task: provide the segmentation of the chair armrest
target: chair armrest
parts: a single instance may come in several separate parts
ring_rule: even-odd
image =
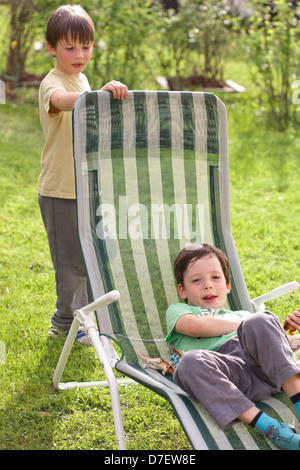
[[[291,282],[274,289],[271,291],[255,298],[251,300],[251,303],[253,307],[254,312],[260,311],[265,309],[265,302],[269,301],[282,296],[293,292],[299,289],[299,285],[297,281],[293,281]]]

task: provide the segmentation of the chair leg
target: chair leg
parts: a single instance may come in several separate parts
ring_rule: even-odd
[[[105,373],[110,391],[115,428],[118,450],[126,450],[126,446],[119,394],[118,383],[116,379],[111,365],[101,341],[96,324],[94,320],[94,309],[103,305],[117,300],[114,292],[104,296],[91,304],[79,310],[75,311],[74,315],[74,319],[67,337],[53,377],[53,384],[56,389],[72,388],[76,387],[77,383],[71,384],[60,384],[60,380],[80,326],[82,324],[90,339]],[[91,382],[81,385],[86,386],[97,386],[100,382]]]
[[[54,373],[53,380],[54,388],[58,390],[61,377],[70,354],[72,347],[76,338],[77,333],[81,323],[79,319],[75,316],[70,329],[67,336],[57,365]]]
[[[114,419],[117,444],[119,450],[126,450],[126,445],[124,432],[123,419],[122,417],[120,400],[118,384],[108,359],[105,352],[100,338],[97,333],[95,324],[95,329],[90,327],[88,333],[97,355],[102,366],[109,385],[112,405],[113,415]]]

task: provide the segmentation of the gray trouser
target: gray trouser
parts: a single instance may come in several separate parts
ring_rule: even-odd
[[[55,272],[56,290],[57,297],[56,308],[51,319],[53,325],[63,329],[69,329],[73,320],[73,314],[75,310],[84,306],[89,303],[89,299],[86,273],[78,238],[76,212],[76,201],[71,199],[63,199],[39,196],[38,199],[43,220],[48,237],[50,252]]]
[[[300,368],[295,359],[286,335],[277,317],[270,312],[266,311],[254,314],[242,322],[238,328],[236,337],[231,338],[215,351],[201,350],[193,350],[184,353],[174,373],[174,381],[193,398],[200,402],[215,420],[221,428],[225,429],[234,423],[240,414],[254,406],[253,402],[265,399],[271,395],[280,391],[283,383],[292,376],[300,372]]]

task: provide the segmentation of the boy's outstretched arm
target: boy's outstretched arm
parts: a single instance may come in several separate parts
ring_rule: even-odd
[[[57,90],[52,93],[50,101],[50,114],[54,114],[60,111],[72,111],[73,107],[75,103],[82,93],[80,92],[68,92],[64,90]],[[112,91],[114,98],[122,100],[128,98],[128,90],[127,86],[117,81],[113,80],[104,85],[100,90]]]
[[[60,111],[72,111],[73,107],[75,103],[82,93],[80,92],[68,92],[64,90],[57,90],[52,93],[50,100],[50,106],[49,113],[52,114],[58,113]]]

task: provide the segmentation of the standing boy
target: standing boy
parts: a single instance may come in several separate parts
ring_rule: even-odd
[[[191,246],[181,251],[175,260],[174,267],[179,294],[185,303],[171,304],[166,314],[168,334],[167,342],[172,343],[176,349],[181,349],[185,351],[175,370],[174,381],[193,398],[200,402],[217,422],[222,429],[226,429],[238,419],[253,426],[279,447],[283,449],[300,450],[300,437],[290,426],[268,416],[255,406],[254,401],[262,400],[282,390],[290,397],[295,406],[298,418],[300,417],[300,370],[285,332],[276,316],[267,311],[254,314],[242,311],[235,312],[223,309],[230,287],[229,261],[224,253],[212,246],[204,244]],[[298,310],[290,315],[290,320],[297,330],[300,326],[300,312]]]
[[[48,51],[56,60],[56,65],[44,79],[41,84],[39,94],[40,119],[46,140],[41,159],[41,172],[38,185],[39,203],[43,220],[47,233],[52,261],[55,269],[56,291],[57,295],[56,308],[52,316],[50,334],[55,337],[68,331],[73,320],[73,311],[89,303],[87,279],[77,233],[76,212],[76,204],[72,133],[72,109],[79,96],[90,89],[86,76],[82,73],[90,61],[95,37],[94,25],[88,14],[79,5],[65,5],[54,11],[47,22],[46,38]],[[116,99],[125,99],[128,94],[127,87],[120,82],[112,81],[103,86],[102,90],[111,91]],[[85,332],[79,330],[77,339],[81,344],[90,345],[89,339]]]

